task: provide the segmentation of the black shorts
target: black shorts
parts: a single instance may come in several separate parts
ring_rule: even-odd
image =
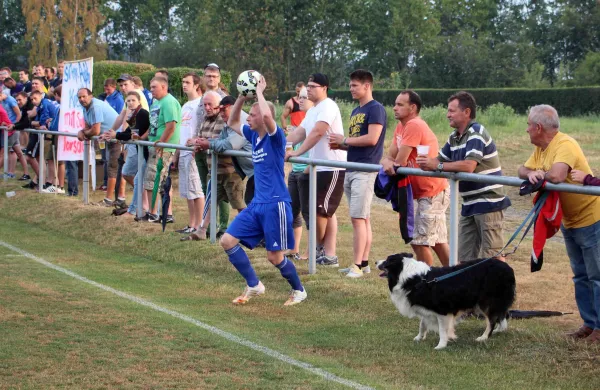
[[[345,170],[336,170],[334,171],[323,171],[317,172],[317,213],[322,216],[330,217],[334,215],[339,205],[344,193],[344,186]]]
[[[27,152],[27,155],[37,159],[39,156],[39,134],[31,133],[29,135],[29,140],[26,148]]]

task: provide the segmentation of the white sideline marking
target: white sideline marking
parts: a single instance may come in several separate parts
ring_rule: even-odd
[[[96,287],[131,301],[150,308],[156,311],[164,313],[197,326],[237,344],[242,345],[293,366],[298,367],[323,378],[329,381],[338,383],[349,387],[355,389],[365,390],[373,388],[337,376],[329,372],[304,362],[295,359],[269,348],[244,339],[233,334],[222,330],[183,314],[157,305],[149,301],[126,293],[108,286],[99,283],[79,275],[67,269],[54,264],[0,240],[0,245],[20,254],[45,266],[70,276],[78,280]]]

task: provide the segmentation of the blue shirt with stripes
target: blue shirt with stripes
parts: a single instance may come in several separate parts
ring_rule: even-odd
[[[439,153],[438,159],[442,162],[449,162],[470,160],[476,161],[477,165],[473,173],[495,176],[502,176],[502,172],[497,149],[494,141],[484,126],[476,122],[471,122],[462,134],[455,131],[449,136],[448,140]],[[463,199],[461,215],[470,216],[502,210],[511,205],[510,199],[504,194],[503,185],[465,181],[459,181],[459,191]]]
[[[275,203],[283,201],[291,202],[291,198],[285,183],[284,163],[286,143],[286,138],[282,129],[278,126],[273,134],[267,134],[260,140],[258,133],[252,130],[249,125],[243,125],[243,136],[252,144],[252,159],[254,167],[255,193],[252,203]]]

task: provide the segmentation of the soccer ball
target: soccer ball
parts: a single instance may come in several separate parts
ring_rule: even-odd
[[[262,74],[254,70],[248,70],[241,73],[238,77],[236,85],[239,93],[245,97],[254,98],[256,95],[256,88]]]

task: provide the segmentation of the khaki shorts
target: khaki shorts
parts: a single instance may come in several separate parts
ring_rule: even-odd
[[[350,217],[356,219],[366,219],[370,217],[371,205],[374,192],[374,184],[378,174],[377,172],[353,172],[346,172],[344,180],[344,191],[348,200]]]
[[[466,217],[461,216],[459,223],[458,252],[458,261],[465,261],[482,258],[486,258],[497,255],[504,245],[503,228],[503,224],[504,212],[502,210],[493,212]]]
[[[47,161],[53,161],[54,159],[54,155],[56,151],[53,153],[53,146],[55,146],[54,151],[55,149],[56,150],[56,136],[51,136],[45,135],[44,142],[44,159]],[[51,137],[51,139],[50,139],[46,137]]]
[[[105,144],[109,154],[108,165],[108,178],[116,178],[118,171],[118,159],[120,155],[121,151],[121,144],[113,142],[110,143],[106,142]]]
[[[244,195],[247,179],[242,179],[236,172],[232,173],[218,174],[216,182],[217,186],[217,202],[225,201],[230,203],[231,207],[238,210],[246,208],[246,204],[244,201]],[[210,173],[207,177],[208,181],[212,179]],[[215,184],[211,182],[211,186]]]
[[[148,158],[146,170],[144,178],[144,189],[150,191],[154,190],[154,184],[157,173],[158,156],[155,148],[151,147],[149,149],[149,158]],[[169,166],[172,161],[172,154],[174,153],[163,151],[162,154],[163,168],[160,173],[160,179],[159,190],[162,195],[163,192],[163,185],[168,173]]]
[[[450,197],[449,190],[445,189],[433,197],[426,197],[416,200],[414,228],[414,236],[411,245],[435,246],[436,244],[447,243],[446,211],[450,202]]]
[[[188,154],[179,158],[178,166],[179,176],[179,188],[180,196],[185,199],[192,200],[205,197],[204,196],[196,163],[193,154]]]

